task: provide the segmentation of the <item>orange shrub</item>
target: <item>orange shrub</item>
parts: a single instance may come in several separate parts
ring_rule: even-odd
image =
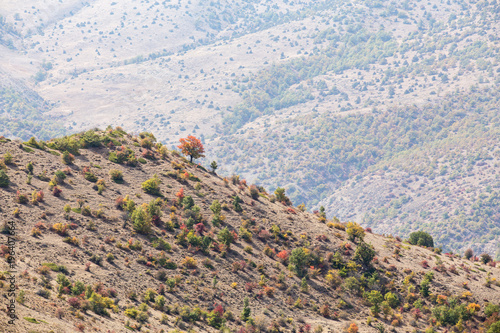
[[[288,260],[289,256],[289,255],[288,251],[284,250],[280,251],[277,255],[278,259],[279,258],[282,263],[284,263]]]
[[[474,303],[470,303],[467,307],[468,312],[473,315],[476,313],[480,310],[480,305]]]
[[[358,328],[356,324],[355,323],[351,323],[348,329],[348,333],[357,333],[359,329]]]
[[[63,236],[67,235],[69,227],[68,223],[63,225],[62,223],[56,223],[50,228],[54,231],[61,236]]]
[[[438,295],[437,298],[437,300],[436,300],[438,304],[446,304],[447,302],[447,297],[443,295]]]
[[[181,203],[184,197],[184,191],[182,187],[176,195],[178,199],[178,202]]]
[[[274,287],[264,286],[264,293],[269,297],[273,297],[274,295],[275,289]]]

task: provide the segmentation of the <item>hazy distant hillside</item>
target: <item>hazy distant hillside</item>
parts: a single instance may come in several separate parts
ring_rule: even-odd
[[[343,112],[359,109],[369,111],[374,107],[392,103],[422,102],[439,94],[479,82],[495,82],[490,75],[496,75],[496,4],[420,2],[388,3],[372,1],[275,2],[271,5],[264,2],[152,2],[61,1],[58,5],[42,6],[35,1],[25,1],[20,7],[16,1],[6,1],[0,10],[2,21],[2,42],[8,50],[3,57],[9,61],[1,65],[4,73],[23,77],[52,107],[52,113],[65,115],[70,131],[111,123],[116,119],[128,128],[138,130],[154,128],[162,139],[175,141],[180,133],[195,131],[209,136],[219,131],[235,130],[249,121],[254,122],[263,115],[275,117],[284,112],[308,113],[314,108],[321,112]]]
[[[286,184],[287,192],[296,204],[325,205],[329,216],[360,221],[380,232],[394,233],[404,235],[422,227],[434,233],[447,250],[464,251],[469,245],[479,251],[498,252],[500,229],[499,193],[500,181],[498,173],[500,154],[499,138],[500,134],[499,99],[495,90],[482,90],[472,93],[455,94],[443,99],[441,104],[397,108],[371,114],[354,114],[336,118],[316,113],[291,120],[287,119],[262,130],[249,130],[242,136],[232,136],[227,150],[221,149],[222,154],[227,153],[228,159],[236,159],[236,172],[249,176],[249,180],[264,184],[271,188]]]
[[[9,81],[0,92],[0,105],[4,106],[0,133],[25,139],[34,134],[44,139],[67,132],[116,123],[131,131],[152,131],[171,148],[181,136],[193,133],[215,148],[206,159],[218,161],[223,173],[236,173],[271,190],[283,183],[294,204],[305,203],[310,210],[325,206],[328,216],[356,219],[378,231],[404,235],[424,224],[429,231],[435,231],[446,250],[462,251],[469,247],[498,254],[500,224],[496,202],[499,181],[491,170],[498,169],[498,118],[499,48],[498,37],[500,5],[495,1],[411,1],[395,2],[373,1],[226,1],[210,2],[176,1],[90,2],[62,0],[51,5],[33,1],[18,2],[10,0],[0,6],[0,71]],[[492,197],[484,209],[485,196]]]
[[[439,7],[441,20],[429,13],[419,13],[422,7],[376,8],[371,12],[386,28],[375,32],[364,28],[366,14],[333,18],[335,26],[314,35],[318,47],[312,55],[288,61],[261,72],[247,83],[237,82],[233,89],[241,93],[243,100],[224,121],[226,133],[234,133],[217,140],[226,170],[241,174],[250,179],[274,189],[278,183],[287,184],[287,190],[294,202],[314,208],[324,205],[329,215],[360,220],[381,232],[392,232],[405,235],[422,225],[440,235],[439,239],[447,250],[464,251],[467,247],[499,253],[500,222],[495,198],[499,186],[496,174],[486,172],[482,180],[479,176],[487,166],[497,168],[499,139],[498,126],[498,42],[492,28],[497,22],[498,5],[484,3],[471,7],[464,3],[457,7]],[[410,182],[412,178],[425,177],[431,185],[418,188],[404,188],[394,194],[388,180],[380,179],[371,186],[373,193],[369,194],[362,190],[366,182],[356,188],[356,183],[363,179],[369,180],[381,170],[389,178],[393,177],[389,167],[406,171],[396,177],[401,185]],[[486,210],[478,202],[491,195],[493,201]],[[395,210],[387,212],[395,205],[393,201],[403,195],[407,197]],[[391,20],[393,25],[406,24],[408,29],[386,29]],[[441,190],[446,192],[447,200],[439,200]]]
[[[65,115],[71,130],[112,123],[116,120],[129,128],[139,130],[153,126],[163,140],[178,138],[179,133],[201,127],[203,133],[213,133],[215,125],[220,123],[220,111],[241,100],[236,93],[225,89],[229,79],[263,69],[267,63],[279,60],[281,52],[303,48],[310,50],[309,41],[288,45],[274,45],[274,36],[268,33],[284,29],[296,29],[299,21],[301,30],[313,20],[310,16],[324,8],[328,3],[311,1],[298,3],[273,3],[240,1],[196,3],[190,1],[168,2],[112,2],[104,1],[82,2],[63,2],[64,6],[53,12],[53,7],[39,8],[36,1],[26,3],[21,8],[12,0],[0,12],[5,17],[3,41],[6,46],[18,50],[11,57],[28,58],[40,66],[24,78],[38,83],[35,89],[45,100],[54,103],[53,113]],[[311,33],[320,23],[316,23],[302,32]],[[7,34],[7,28],[15,33]],[[6,69],[15,72],[13,68]]]

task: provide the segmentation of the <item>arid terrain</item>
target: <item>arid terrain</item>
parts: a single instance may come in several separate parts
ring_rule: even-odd
[[[48,139],[98,127],[121,126],[130,133],[151,132],[171,150],[182,136],[195,135],[212,148],[200,163],[206,167],[215,159],[222,175],[236,174],[272,192],[282,185],[295,206],[304,203],[310,213],[325,207],[327,217],[356,221],[378,233],[388,233],[406,238],[411,232],[422,229],[433,234],[444,251],[463,255],[468,248],[500,258],[500,224],[498,167],[500,128],[498,88],[499,80],[499,4],[495,1],[332,1],[169,1],[35,0],[20,1],[4,0],[0,7],[0,135],[13,139]]]
[[[379,235],[356,224],[325,218],[323,212],[311,213],[292,205],[283,190],[270,193],[236,176],[223,178],[160,144],[152,134],[129,135],[119,128],[110,127],[104,131],[91,131],[59,139],[22,142],[0,138],[0,193],[2,228],[0,285],[3,293],[0,321],[3,332],[216,332],[428,332],[494,332],[499,325],[500,271],[488,254],[466,253],[469,259],[441,251],[437,248],[415,245],[389,234]],[[16,323],[10,326],[6,304],[16,297]],[[13,277],[15,296],[7,296]],[[13,247],[7,246],[7,236],[15,240]]]

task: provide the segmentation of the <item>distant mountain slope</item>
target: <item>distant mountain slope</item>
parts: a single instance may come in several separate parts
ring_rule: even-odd
[[[15,1],[8,1],[0,10],[7,26],[17,34],[8,38],[10,45],[18,50],[18,56],[29,59],[40,67],[36,90],[45,99],[56,104],[52,112],[66,116],[67,124],[79,129],[86,129],[113,122],[120,116],[119,122],[130,129],[141,130],[152,126],[148,122],[156,121],[159,126],[154,130],[165,140],[177,138],[177,133],[200,128],[205,134],[214,133],[214,127],[220,120],[219,111],[238,101],[237,95],[223,90],[228,78],[262,68],[264,63],[279,60],[270,31],[286,29],[295,30],[312,22],[311,16],[329,6],[330,1],[312,1],[275,3],[238,1],[208,2],[151,2],[67,1],[59,10],[51,11],[49,6],[41,8],[37,1],[28,1],[19,7]],[[310,48],[306,41],[277,47],[280,52],[299,47]],[[311,32],[319,25],[315,23],[303,32]],[[50,64],[50,68],[43,68],[42,64]],[[90,101],[92,109],[87,108]]]
[[[87,2],[67,0],[57,7],[41,6],[35,1],[25,1],[20,8],[15,1],[6,1],[0,12],[6,33],[4,40],[18,52],[17,57],[28,59],[39,68],[24,76],[27,81],[37,80],[36,91],[54,107],[52,112],[63,115],[74,129],[86,129],[114,122],[117,117],[123,126],[139,131],[153,127],[164,142],[174,142],[181,133],[196,131],[206,136],[235,130],[250,121],[257,127],[262,115],[281,118],[281,114],[308,113],[313,109],[323,112],[370,111],[374,106],[385,108],[386,104],[410,103],[422,103],[441,94],[478,83],[494,85],[497,66],[497,3],[445,2],[432,1],[425,4],[414,1],[391,3],[372,1],[312,1],[273,3],[244,1],[193,3],[189,1],[123,3],[99,1]]]
[[[9,311],[0,311],[3,332],[81,332],[98,331],[121,332],[139,331],[162,332],[339,332],[410,331],[443,332],[452,330],[494,333],[500,322],[500,273],[497,263],[478,253],[469,260],[434,249],[409,244],[398,238],[377,235],[354,224],[344,224],[287,204],[287,198],[278,192],[270,194],[236,177],[223,178],[202,168],[156,142],[153,134],[130,135],[118,128],[109,127],[104,131],[91,131],[46,142],[31,140],[25,143],[0,139],[0,216],[2,220],[0,239],[0,287],[5,291],[4,302],[15,302],[15,325],[10,325]],[[424,234],[419,243],[431,246]]]
[[[233,135],[220,144],[220,155],[227,156],[222,165],[236,159],[236,171],[249,179],[273,189],[284,183],[293,202],[315,207],[325,206],[329,216],[337,216],[342,219],[355,219],[380,232],[394,233],[406,236],[412,231],[424,227],[436,235],[445,249],[464,252],[469,246],[479,251],[497,252],[500,238],[500,224],[497,197],[500,185],[498,177],[500,139],[497,90],[487,89],[471,92],[456,93],[443,98],[439,104],[397,108],[382,112],[332,117],[327,114],[316,114],[284,120],[266,128],[249,130],[243,135]]]
[[[42,139],[48,139],[56,136],[65,134],[64,124],[61,118],[48,115],[51,106],[45,101],[34,91],[20,81],[4,75],[0,84],[0,131],[1,135],[12,138],[28,138],[36,136]]]

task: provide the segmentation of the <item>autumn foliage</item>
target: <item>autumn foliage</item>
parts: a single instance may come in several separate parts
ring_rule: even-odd
[[[205,157],[204,152],[204,148],[200,140],[195,137],[190,135],[186,138],[182,138],[179,140],[181,143],[178,147],[182,152],[185,156],[190,156],[190,162],[200,157]]]

